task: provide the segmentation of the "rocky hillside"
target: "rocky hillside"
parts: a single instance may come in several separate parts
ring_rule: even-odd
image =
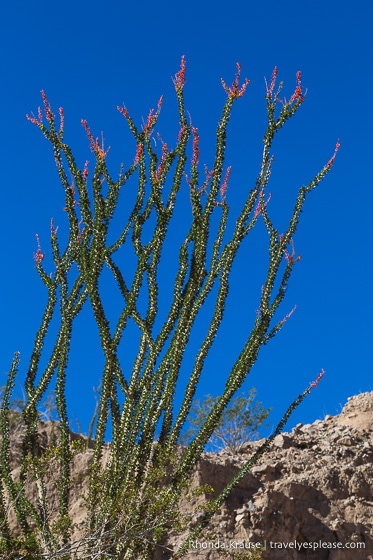
[[[241,482],[212,521],[209,531],[191,543],[186,559],[203,558],[207,560],[217,560],[223,557],[221,552],[226,552],[226,557],[233,557],[233,553],[242,552],[260,544],[264,549],[261,558],[271,560],[373,560],[373,392],[351,397],[339,415],[326,417],[323,421],[317,419],[313,424],[297,425],[291,433],[284,433],[275,439],[270,451]],[[194,473],[193,485],[197,486],[207,484],[219,492],[243,463],[247,461],[261,442],[248,443],[235,458],[225,452],[204,454]],[[89,467],[92,451],[88,450],[74,457],[72,500],[71,512],[76,522],[75,537],[78,537],[84,524],[84,502],[82,496],[85,486],[85,474]],[[197,520],[199,503],[205,497],[182,503],[182,508]],[[47,443],[51,433],[51,427],[43,422],[41,426],[41,440]],[[160,549],[155,559],[173,557]],[[180,535],[167,544],[174,547],[182,540]]]
[[[373,560],[373,392],[358,395],[349,399],[339,416],[327,416],[324,421],[318,420],[312,424],[298,425],[290,432],[277,436],[270,451],[239,484],[212,523],[212,531],[216,538],[194,543],[188,558],[193,559],[198,554],[209,560],[221,558],[216,549],[240,550],[260,542],[265,548],[262,558],[270,560],[303,560],[307,559],[324,560]],[[232,458],[223,452],[216,454],[204,454],[194,477],[197,484],[210,484],[217,490],[221,490],[233,473],[253,452],[261,442],[246,444],[239,457]]]

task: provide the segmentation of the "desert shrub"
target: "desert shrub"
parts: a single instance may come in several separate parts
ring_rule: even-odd
[[[219,422],[216,427],[208,442],[209,449],[218,450],[224,449],[233,454],[239,452],[243,445],[252,440],[259,435],[259,429],[267,418],[271,409],[265,410],[261,402],[255,401],[256,390],[253,387],[247,394],[243,393],[238,395],[233,398],[229,406],[224,411]],[[190,442],[206,421],[211,411],[218,401],[218,397],[214,397],[207,394],[203,400],[197,399],[192,404],[188,418],[189,427],[180,439],[182,444],[186,445]]]

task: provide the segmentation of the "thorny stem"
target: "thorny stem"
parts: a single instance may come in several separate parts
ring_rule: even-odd
[[[42,242],[37,235],[36,268],[48,292],[47,304],[36,337],[26,379],[27,401],[22,415],[26,426],[19,484],[14,481],[9,466],[9,399],[20,358],[15,357],[1,406],[1,484],[8,492],[25,538],[30,539],[30,518],[41,531],[37,558],[72,557],[77,544],[71,542],[70,495],[72,453],[66,397],[69,355],[75,321],[85,305],[91,307],[105,361],[97,406],[97,420],[87,502],[87,534],[81,541],[84,558],[148,558],[170,529],[179,523],[178,501],[201,454],[232,398],[248,376],[263,346],[280,331],[292,312],[279,321],[274,320],[284,297],[297,258],[293,241],[307,195],[312,192],[332,168],[340,143],[328,162],[308,185],[300,187],[287,228],[280,235],[270,216],[268,185],[273,164],[272,145],[277,133],[305,101],[300,72],[296,76],[296,87],[288,101],[279,97],[283,84],[276,87],[277,67],[266,87],[268,124],[264,135],[262,162],[253,188],[249,191],[233,226],[229,228],[228,182],[232,167],[225,164],[227,130],[234,103],[245,94],[249,80],[240,85],[240,64],[231,87],[221,80],[227,97],[216,131],[215,158],[210,172],[206,167],[203,181],[199,179],[200,151],[198,128],[188,123],[184,102],[186,63],[182,56],[181,67],[174,78],[180,128],[174,149],[160,137],[160,150],[152,145],[163,97],[139,130],[126,107],[118,108],[134,138],[134,156],[127,170],[123,165],[116,179],[109,173],[104,139],[95,138],[86,120],[81,120],[95,162],[79,167],[69,146],[63,141],[64,113],[59,109],[59,125],[44,91],[37,116],[27,116],[50,141],[64,195],[69,231],[63,251],[53,221],[51,225],[51,246],[55,273],[47,273]],[[233,266],[244,240],[261,220],[268,234],[268,264],[256,313],[243,345],[226,377],[225,389],[216,402],[207,419],[181,458],[176,447],[194,398],[209,353],[224,318]],[[59,531],[51,522],[48,502],[40,497],[43,517],[24,491],[29,463],[38,464],[37,406],[54,379],[61,436],[56,455],[60,474]],[[162,263],[172,258],[168,245],[178,203],[186,186],[189,190],[191,208],[189,229],[177,248],[168,310],[164,313],[160,287]],[[180,406],[175,411],[175,396],[183,371],[183,363],[198,315],[216,294],[210,319],[199,345]],[[319,377],[288,409],[274,433],[212,503],[198,529],[207,522],[238,481],[263,454],[295,408],[318,382]],[[102,293],[102,276],[110,273],[123,304],[114,320],[106,305]],[[118,216],[119,201],[138,178],[134,200],[126,223],[121,223],[114,239],[110,225]],[[138,329],[138,352],[131,367],[122,356],[121,341],[132,324]],[[9,543],[11,539],[4,498],[0,494],[0,513],[3,539]],[[131,276],[121,261],[122,248],[131,248],[136,270]],[[46,343],[52,321],[58,328],[53,347]],[[105,438],[111,429],[111,443],[108,460],[104,463]],[[43,497],[43,475],[37,475],[35,481]]]

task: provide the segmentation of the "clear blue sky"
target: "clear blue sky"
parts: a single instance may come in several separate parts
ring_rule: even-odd
[[[38,109],[41,88],[45,90],[54,109],[63,105],[66,119],[66,136],[82,161],[92,158],[79,120],[85,117],[96,135],[104,131],[107,144],[112,146],[113,165],[122,159],[130,162],[134,151],[116,106],[125,104],[138,125],[164,93],[164,111],[159,123],[163,138],[172,143],[178,127],[172,77],[179,68],[181,54],[187,59],[186,104],[201,135],[201,160],[211,164],[214,134],[225,97],[219,79],[233,80],[237,60],[242,64],[242,75],[251,79],[245,97],[237,101],[229,130],[227,164],[233,164],[228,199],[234,208],[236,192],[251,187],[257,174],[265,121],[264,76],[269,77],[275,64],[289,97],[295,86],[295,71],[301,70],[308,93],[306,102],[275,144],[277,150],[271,190],[271,210],[281,223],[297,187],[309,181],[331,156],[338,137],[342,145],[332,172],[307,202],[295,244],[297,252],[304,255],[294,272],[283,308],[284,315],[296,304],[297,310],[278,337],[265,348],[245,387],[256,386],[259,400],[274,410],[270,420],[274,425],[287,406],[324,367],[326,374],[319,386],[293,416],[287,428],[299,422],[307,422],[338,412],[349,395],[372,390],[371,296],[372,258],[371,237],[372,215],[371,137],[372,119],[372,5],[368,1],[258,2],[237,1],[139,2],[89,1],[47,3],[36,0],[29,2],[8,2],[3,5],[0,27],[1,61],[1,188],[2,196],[0,225],[2,250],[0,285],[1,334],[0,381],[2,385],[14,351],[21,350],[21,378],[25,371],[45,300],[44,290],[33,265],[37,232],[47,253],[50,218],[64,229],[63,200],[50,147],[37,128],[25,119],[25,114]],[[100,361],[95,354],[95,333],[86,323],[80,323],[78,349],[73,350],[74,382],[69,384],[70,410],[86,428],[93,405],[92,386],[98,385]],[[240,336],[255,317],[255,296],[251,307],[233,298],[222,339],[225,343],[212,355],[199,395],[218,392]],[[251,278],[261,256],[252,255],[243,264],[232,288],[234,294],[252,287]]]

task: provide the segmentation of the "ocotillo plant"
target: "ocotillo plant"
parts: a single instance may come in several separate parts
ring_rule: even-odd
[[[64,137],[64,113],[60,107],[57,118],[44,92],[37,116],[28,116],[51,144],[64,197],[69,230],[63,243],[52,220],[50,241],[55,270],[46,270],[42,244],[37,236],[36,268],[49,296],[35,340],[25,382],[26,402],[23,412],[25,435],[18,479],[12,475],[9,458],[9,404],[19,361],[17,353],[10,371],[1,406],[1,550],[11,558],[23,558],[21,551],[28,551],[35,558],[89,558],[150,559],[157,545],[165,543],[168,530],[188,527],[188,521],[180,518],[177,505],[200,455],[238,389],[242,386],[258,357],[260,349],[278,333],[291,314],[279,321],[275,319],[296,261],[293,240],[305,200],[327,174],[335,160],[339,142],[331,158],[309,184],[299,189],[288,226],[280,234],[270,216],[267,193],[272,164],[271,147],[276,134],[303,104],[305,97],[298,72],[296,87],[289,100],[279,98],[282,85],[276,86],[276,67],[266,88],[267,121],[261,167],[234,224],[230,225],[227,189],[231,168],[225,166],[227,129],[234,103],[245,94],[249,80],[240,83],[240,64],[231,87],[221,80],[227,96],[217,128],[214,164],[200,179],[199,131],[191,123],[184,104],[185,59],[174,78],[180,128],[173,150],[162,139],[160,154],[153,140],[162,104],[162,97],[156,110],[151,110],[141,129],[137,127],[126,107],[118,107],[135,140],[133,162],[114,179],[108,168],[108,152],[93,134],[86,120],[82,121],[95,162],[79,165]],[[208,355],[223,320],[233,264],[246,239],[261,220],[268,234],[268,265],[252,327],[225,380],[225,387],[199,431],[181,454],[178,444]],[[85,536],[73,543],[70,509],[71,466],[74,452],[70,437],[66,390],[70,346],[75,321],[85,306],[91,306],[104,359],[88,493],[86,497],[87,519]],[[38,405],[54,383],[60,435],[57,445],[44,456],[39,455],[37,441]],[[198,315],[215,295],[211,319],[197,351],[180,406],[175,405],[176,386],[182,373],[182,362]],[[321,375],[289,407],[276,430],[218,497],[211,501],[198,527],[190,527],[191,536],[206,524],[233,487],[266,449],[294,409],[318,382]],[[164,249],[172,227],[172,219],[184,188],[188,188],[191,208],[189,230],[174,255]],[[161,313],[159,267],[163,259],[177,263],[169,309]],[[129,216],[114,240],[110,227],[116,214],[121,193],[135,182],[137,186]],[[110,273],[123,303],[114,324],[105,307],[101,277]],[[130,368],[119,345],[130,324],[138,329],[139,350]],[[50,462],[58,474],[58,515],[53,517],[46,490]],[[120,249],[130,246],[136,262],[136,271],[130,278],[120,256]],[[15,539],[8,521],[8,507],[14,509],[22,535]],[[52,324],[58,329],[52,349],[45,341]],[[109,458],[103,459],[108,428],[111,432]],[[188,544],[168,553],[169,557],[182,557]],[[33,499],[25,488],[30,484],[37,488]]]

